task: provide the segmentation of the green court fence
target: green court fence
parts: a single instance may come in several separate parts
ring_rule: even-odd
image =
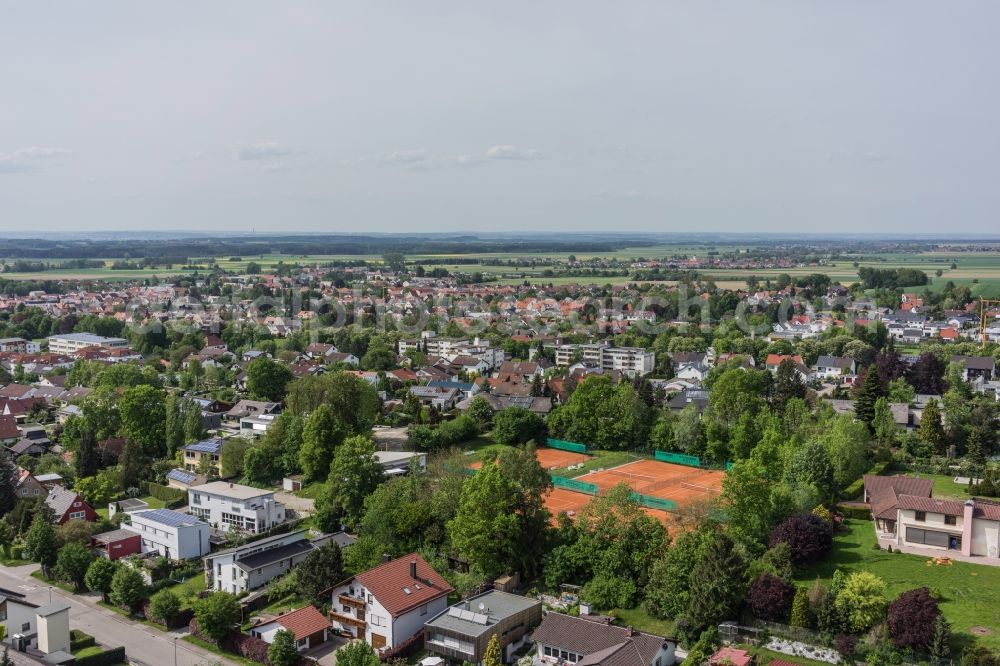
[[[466,468],[463,468],[463,473],[468,476],[474,476],[477,472],[477,470],[473,468],[468,467],[464,467]]]
[[[552,448],[579,453],[586,453],[588,447],[584,444],[549,438],[547,440],[547,446]]]
[[[726,462],[725,465],[725,471],[728,472],[733,468],[734,464],[733,462]]]
[[[676,453],[657,450],[654,453],[655,459],[659,461],[677,464],[694,467],[701,467],[701,462],[699,457]]]
[[[552,482],[554,487],[560,488],[592,495],[597,495],[599,489],[597,485],[560,476],[552,476]]]
[[[678,507],[675,502],[665,499],[634,492],[630,494],[631,498],[642,506],[649,508],[671,512],[676,511]]]

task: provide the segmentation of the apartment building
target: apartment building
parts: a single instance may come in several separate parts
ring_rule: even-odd
[[[274,491],[261,489],[220,481],[215,481],[188,489],[189,509],[191,514],[200,518],[219,530],[226,531],[233,527],[253,534],[266,531],[285,521],[285,505],[275,500]]]
[[[220,467],[220,463],[223,440],[217,437],[207,439],[188,445],[184,447],[184,468],[188,471],[193,472],[206,469],[201,465],[210,464],[218,472]]]
[[[614,347],[604,344],[567,344],[554,347],[556,365],[569,366],[578,362],[588,366],[598,367],[607,371],[616,370],[630,377],[646,375],[653,371],[655,364],[655,352],[640,348],[628,347]]]
[[[539,600],[495,590],[491,590],[462,601],[450,607],[427,622],[424,627],[424,641],[425,649],[446,659],[477,664],[483,661],[489,641],[496,635],[502,650],[502,663],[509,663],[515,653],[524,643],[528,634],[542,621],[542,604]]]
[[[169,559],[181,560],[204,556],[209,553],[209,525],[194,516],[167,509],[154,509],[129,513],[129,524],[122,523],[122,528],[138,534],[141,538],[141,549],[142,553],[155,552]]]
[[[271,580],[287,573],[307,557],[314,549],[314,545],[306,539],[306,530],[273,536],[241,546],[219,551],[204,558],[206,588],[238,594],[260,588]]]
[[[92,347],[99,347],[109,349],[120,349],[128,347],[128,341],[123,338],[106,337],[88,333],[71,333],[49,336],[47,340],[50,353],[72,355],[85,348]]]

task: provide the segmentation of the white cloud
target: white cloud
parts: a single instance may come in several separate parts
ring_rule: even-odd
[[[234,155],[235,159],[242,161],[265,159],[271,159],[283,157],[293,154],[293,150],[287,145],[277,142],[260,142],[258,143],[237,145],[234,151]]]
[[[20,149],[14,152],[13,156],[16,160],[18,158],[29,159],[47,159],[59,157],[71,156],[75,155],[72,151],[61,148],[49,147],[32,146]]]
[[[0,154],[0,173],[24,173],[40,171],[41,167],[36,163],[40,160],[48,160],[61,157],[67,157],[75,154],[71,151],[63,148],[32,146],[21,148],[9,154]]]
[[[534,148],[523,148],[518,146],[507,144],[496,145],[487,150],[486,155],[487,159],[528,160],[540,159],[544,157],[541,152]]]

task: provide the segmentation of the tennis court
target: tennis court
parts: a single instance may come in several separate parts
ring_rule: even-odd
[[[592,496],[560,488],[553,488],[544,496],[544,502],[552,517],[553,524],[558,514],[564,512],[572,516],[580,511],[592,500]]]
[[[572,465],[587,462],[593,458],[589,455],[546,447],[536,448],[536,456],[542,468],[548,470],[566,468]],[[482,465],[482,461],[476,461],[467,466],[471,469],[479,469]]]
[[[578,478],[578,480],[597,485],[602,493],[625,481],[637,493],[674,501],[704,497],[720,493],[724,472],[713,470],[706,470],[653,460],[638,460],[615,468],[593,471]]]

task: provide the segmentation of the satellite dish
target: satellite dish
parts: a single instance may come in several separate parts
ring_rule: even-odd
[[[481,611],[485,609],[485,607],[484,603],[480,602],[478,608],[479,606],[479,610]]]

